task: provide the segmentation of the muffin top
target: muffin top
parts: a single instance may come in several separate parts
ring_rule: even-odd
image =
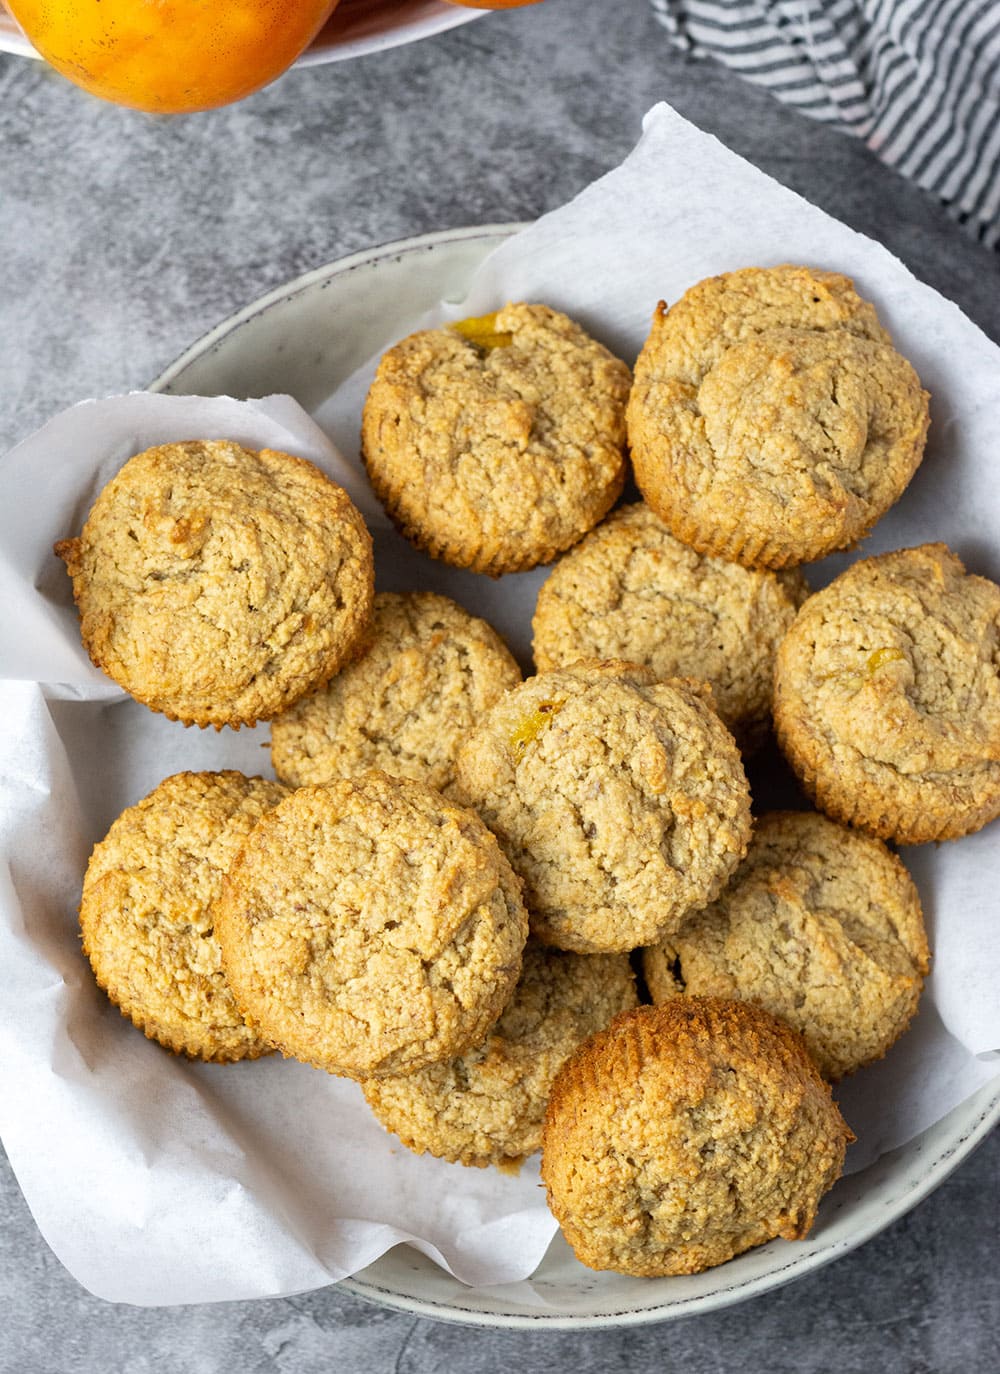
[[[210,909],[229,866],[251,828],[287,793],[280,784],[232,771],[185,772],[168,777],[144,799],[122,813],[94,849],[85,876],[80,911],[83,946],[101,988],[146,1035],[178,1053],[224,1062],[264,1054],[272,1048],[245,1024],[224,976]]]
[[[424,592],[402,594],[380,593],[375,596],[373,629],[368,649],[319,692],[304,698],[273,722],[271,734],[272,761],[278,776],[291,785],[321,784],[337,776],[352,776],[371,768],[416,779],[446,794],[451,791],[457,748],[481,715],[504,691],[522,680],[519,668],[497,632],[446,597]]]
[[[815,559],[856,542],[901,494],[921,460],[928,422],[927,398],[911,365],[895,351],[871,304],[859,297],[848,277],[796,266],[744,269],[699,282],[668,310],[662,302],[637,362],[627,425],[637,482],[644,496],[678,538],[700,550],[754,566],[784,567]]]
[[[627,955],[581,955],[547,948],[531,940],[525,948],[521,978],[510,1002],[484,1041],[461,1056],[408,1075],[365,1082],[365,1098],[384,1126],[399,1136],[408,1148],[471,1166],[516,1165],[540,1147],[545,1106],[554,1076],[576,1046],[622,1011],[637,1005],[635,981]]]
[[[624,410],[631,379],[629,369],[564,315],[544,305],[510,304],[492,315],[412,335],[391,348],[382,359],[363,410],[362,452],[374,489],[405,536],[428,553],[451,564],[494,575],[526,569],[548,561],[575,542],[605,514],[620,493],[624,478]]]
[[[201,726],[242,725],[269,718],[305,693],[323,684],[358,650],[370,620],[373,585],[372,543],[362,518],[343,490],[307,461],[275,450],[251,451],[227,440],[166,444],[133,456],[99,494],[80,536],[56,544],[72,578],[84,644],[94,662],[138,700],[174,719]]]
[[[675,930],[689,910],[712,899],[744,854],[750,833],[749,792],[736,744],[706,700],[707,688],[680,679],[658,684],[649,670],[627,662],[583,663],[532,678],[506,694],[490,710],[459,753],[456,794],[476,808],[494,832],[523,881],[533,932],[546,943],[587,953],[624,951],[654,941]]]
[[[463,1052],[481,1040],[513,994],[528,928],[518,883],[495,841],[477,816],[451,804],[422,784],[373,771],[354,779],[295,790],[251,832],[232,866],[213,910],[226,973],[243,1012],[281,1051],[338,1075],[359,1078],[412,1071]]]
[[[717,900],[689,916],[675,936],[644,953],[645,980],[656,1003],[678,995],[736,998],[756,1002],[798,1030],[824,1076],[835,1080],[880,1057],[905,1029],[916,1010],[929,958],[919,895],[903,864],[877,839],[848,829],[815,813],[775,812],[758,819],[747,856]]]
[[[981,827],[1000,812],[1000,586],[966,572],[962,562],[942,544],[929,544],[858,561],[804,605],[778,651],[774,718],[782,747],[823,811],[886,838],[908,843],[959,836]]]
[[[759,744],[769,730],[774,657],[778,643],[810,590],[799,571],[750,570],[728,560],[703,556],[673,537],[661,519],[643,502],[619,508],[557,562],[540,590],[533,622],[535,663],[540,673],[567,666],[582,658],[615,658],[645,665],[660,679],[682,676],[708,681],[718,713],[744,748]]]
[[[851,1134],[797,1034],[757,1005],[701,998],[676,1000],[624,1013],[579,1048],[556,1077],[544,1124],[542,1172],[552,1210],[581,1263],[643,1277],[698,1272],[777,1236],[798,1240],[810,1231],[820,1199],[840,1175]]]

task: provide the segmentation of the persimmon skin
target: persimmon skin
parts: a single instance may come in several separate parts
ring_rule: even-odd
[[[98,97],[152,113],[182,113],[209,109],[239,100],[278,77],[306,49],[336,5],[338,0],[4,0],[38,52],[64,76]]]

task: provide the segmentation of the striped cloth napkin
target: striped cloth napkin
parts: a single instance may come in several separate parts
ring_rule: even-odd
[[[1000,247],[1000,0],[651,0],[654,12],[678,46],[696,56],[711,56],[810,117],[839,125],[862,139],[884,162],[942,200],[954,217],[991,248]]]

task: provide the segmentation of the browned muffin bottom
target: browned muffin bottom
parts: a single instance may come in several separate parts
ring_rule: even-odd
[[[928,400],[911,365],[895,351],[871,304],[859,297],[849,279],[835,273],[788,265],[771,268],[748,268],[699,282],[668,310],[661,302],[637,362],[627,417],[632,461],[640,491],[677,537],[700,551],[756,567],[789,567],[854,544],[900,496],[921,460],[928,423]]]
[[[273,450],[251,451],[226,440],[166,444],[133,456],[100,493],[79,537],[58,542],[55,552],[66,561],[80,615],[83,642],[93,661],[135,698],[172,719],[202,726],[238,726],[269,718],[330,679],[360,648],[372,614],[373,572],[371,540],[362,518],[344,491],[308,461]]]
[[[551,1208],[579,1260],[591,1268],[641,1276],[693,1273],[723,1262],[772,1238],[803,1239],[812,1227],[820,1199],[839,1177],[851,1134],[796,1031],[750,1003],[680,998],[623,1014],[581,1046],[558,1075],[550,1096],[543,1134],[542,1174]]]
[[[608,511],[621,491],[624,478],[624,409],[631,381],[630,370],[566,316],[544,305],[510,304],[492,315],[409,336],[385,353],[365,403],[362,428],[363,457],[373,488],[404,535],[425,552],[450,564],[495,576],[534,567],[573,544]]]
[[[859,561],[805,603],[779,649],[776,668],[775,723],[780,745],[817,806],[834,818],[903,844],[954,838],[975,831],[1000,814],[1000,586],[966,572],[962,562],[942,544],[928,544]]]

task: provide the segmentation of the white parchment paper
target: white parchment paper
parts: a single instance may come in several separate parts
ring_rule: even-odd
[[[132,452],[171,439],[225,437],[302,454],[347,486],[374,528],[380,585],[443,589],[497,624],[526,662],[538,572],[493,582],[428,563],[391,533],[356,463],[356,434],[369,365],[310,417],[287,396],[250,401],[133,395],[82,404],[56,417],[0,464],[0,570],[6,595],[0,626],[0,988],[0,1133],[33,1213],[51,1247],[86,1288],[108,1299],[152,1305],[286,1294],[319,1286],[357,1271],[400,1240],[409,1240],[468,1284],[499,1285],[531,1274],[555,1231],[532,1163],[516,1178],[412,1156],[374,1123],[356,1086],[276,1057],[229,1067],[186,1063],[146,1041],[107,1003],[79,950],[75,911],[87,856],[119,812],[177,769],[231,766],[269,774],[266,727],[239,733],[187,730],[136,705],[91,666],[81,646],[67,577],[51,551],[54,540],[77,532],[99,488]],[[509,299],[541,299],[566,310],[632,362],[658,298],[673,299],[700,277],[744,265],[799,261],[845,270],[871,299],[933,396],[929,456],[906,495],[865,544],[865,553],[935,538],[951,543],[974,571],[1000,578],[1000,353],[955,307],[918,282],[884,250],[810,206],[659,105],[646,119],[642,141],[622,166],[497,250],[478,272],[466,302],[434,312],[437,319],[484,312]],[[913,1137],[1000,1071],[1000,953],[994,936],[1000,879],[1000,847],[995,826],[955,844],[905,851],[925,903],[936,964],[916,1023],[885,1060],[840,1086],[837,1096],[859,1138],[853,1168]],[[839,557],[809,570],[818,586],[847,561]],[[394,321],[392,337],[419,323]]]

